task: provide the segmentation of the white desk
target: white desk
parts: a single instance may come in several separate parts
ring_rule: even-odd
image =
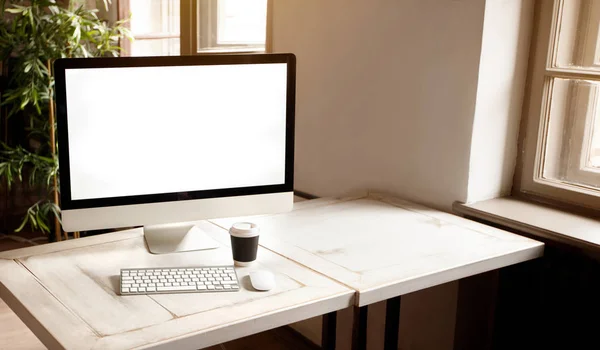
[[[379,301],[388,300],[388,308],[386,324],[386,348],[397,348],[400,296],[412,292],[521,262],[542,256],[544,247],[542,243],[449,214],[391,197],[373,195],[367,198],[341,199],[320,199],[297,203],[293,212],[275,215],[212,220],[226,229],[235,221],[253,221],[261,227],[260,245],[287,257],[348,286],[357,291],[354,342],[356,348],[364,348],[366,344],[366,318],[368,305]]]
[[[148,254],[140,229],[9,251],[0,254],[0,296],[49,349],[124,349],[128,348],[179,349],[198,349],[345,308],[353,304],[354,291],[308,269],[263,248],[259,248],[257,265],[236,269],[242,286],[242,291],[231,293],[201,293],[142,296],[118,296],[119,270],[125,267],[168,267],[232,264],[228,233],[207,222],[203,222],[201,227],[223,246],[216,250],[159,255]],[[277,288],[268,292],[255,292],[249,284],[247,274],[260,266],[276,273]]]

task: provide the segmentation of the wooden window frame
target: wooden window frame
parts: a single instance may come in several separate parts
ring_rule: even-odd
[[[150,33],[138,35],[134,35],[135,40],[144,40],[167,39],[180,39],[181,35],[182,34],[158,32],[160,33]],[[130,0],[117,0],[117,6],[118,20],[122,20],[130,17]],[[119,44],[123,51],[122,50],[121,56],[126,57],[130,56],[131,52],[131,42],[126,39],[124,40],[120,40]],[[130,23],[126,21],[125,26],[130,29]],[[180,31],[181,29],[181,23],[180,25]]]
[[[561,23],[563,7],[568,0],[536,1],[536,16],[532,54],[530,58],[530,73],[528,77],[528,90],[523,109],[524,115],[519,139],[521,152],[519,152],[513,195],[528,197],[533,199],[572,207],[600,209],[600,198],[598,190],[585,186],[571,184],[543,177],[543,166],[546,155],[549,126],[551,95],[553,87],[552,78],[562,78],[600,81],[600,43],[586,43],[582,39],[578,44],[576,54],[583,58],[582,62],[593,68],[565,67],[557,65],[559,23]],[[598,169],[587,167],[588,155],[586,146],[591,142],[589,123],[596,112],[589,109],[588,104],[597,105],[598,98],[595,94],[587,96],[578,92],[573,97],[578,101],[587,100],[586,105],[574,104],[585,110],[586,118],[564,117],[570,119],[571,124],[567,130],[568,137],[572,140],[582,140],[581,144],[575,145],[562,154],[562,161],[568,161],[567,174],[576,180],[584,180],[590,176],[598,176]],[[594,13],[600,13],[600,9],[595,9]],[[587,20],[597,20],[592,17]],[[598,3],[591,6],[600,6]],[[597,31],[594,37],[598,37]]]
[[[273,0],[267,0],[267,13],[266,38],[264,50],[256,46],[246,45],[217,45],[213,39],[217,24],[214,20],[216,16],[216,0],[210,0],[199,4],[197,0],[180,0],[180,32],[178,36],[172,36],[180,38],[180,55],[216,54],[231,53],[235,53],[272,52],[272,12]],[[119,19],[124,19],[129,17],[130,10],[129,0],[119,0],[117,1]],[[127,40],[122,40],[120,44],[124,51],[123,56],[128,56],[131,49],[131,43]],[[198,28],[198,18],[200,10],[205,14],[209,14],[202,22],[203,28]],[[155,36],[145,36],[144,39],[153,39],[170,38],[157,35]]]

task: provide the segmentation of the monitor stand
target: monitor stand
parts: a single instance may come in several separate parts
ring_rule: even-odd
[[[172,224],[144,226],[144,235],[149,251],[154,254],[163,254],[199,250],[214,249],[220,246],[218,242],[211,238],[201,229],[197,226],[191,223],[180,223],[178,224]]]

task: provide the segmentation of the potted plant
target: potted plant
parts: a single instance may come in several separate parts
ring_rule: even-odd
[[[124,38],[132,39],[130,33],[121,21],[112,26],[98,17],[95,9],[87,9],[72,2],[65,5],[52,0],[31,0],[27,1],[0,1],[2,12],[0,16],[0,58],[3,80],[0,104],[4,128],[0,143],[0,177],[5,195],[14,195],[14,185],[37,194],[26,210],[17,232],[26,227],[46,233],[54,232],[57,240],[61,240],[58,174],[59,170],[56,142],[56,130],[54,116],[54,99],[52,65],[54,60],[67,57],[118,56],[120,51],[118,41]],[[106,7],[110,0],[103,0]]]

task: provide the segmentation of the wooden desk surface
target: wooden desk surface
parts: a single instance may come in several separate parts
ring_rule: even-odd
[[[258,260],[253,266],[236,269],[242,288],[240,292],[214,293],[167,294],[147,296],[118,296],[120,267],[173,267],[232,264],[228,233],[207,221],[199,225],[223,246],[214,250],[158,255],[147,253],[141,229],[132,230],[5,252],[0,254],[0,296],[42,341],[48,348],[97,349],[151,348],[160,349],[198,349],[344,308],[353,305],[354,291],[312,271],[265,249],[259,247]],[[247,276],[250,270],[264,268],[274,272],[278,286],[270,292],[253,291]]]
[[[276,252],[355,289],[358,293],[355,302],[359,307],[433,286],[539,257],[543,254],[543,243],[456,216],[399,199],[380,195],[372,195],[368,197],[343,199],[327,198],[296,203],[293,212],[274,215],[211,220],[224,228],[229,228],[235,221],[249,221],[257,223],[261,228],[260,245]]]

